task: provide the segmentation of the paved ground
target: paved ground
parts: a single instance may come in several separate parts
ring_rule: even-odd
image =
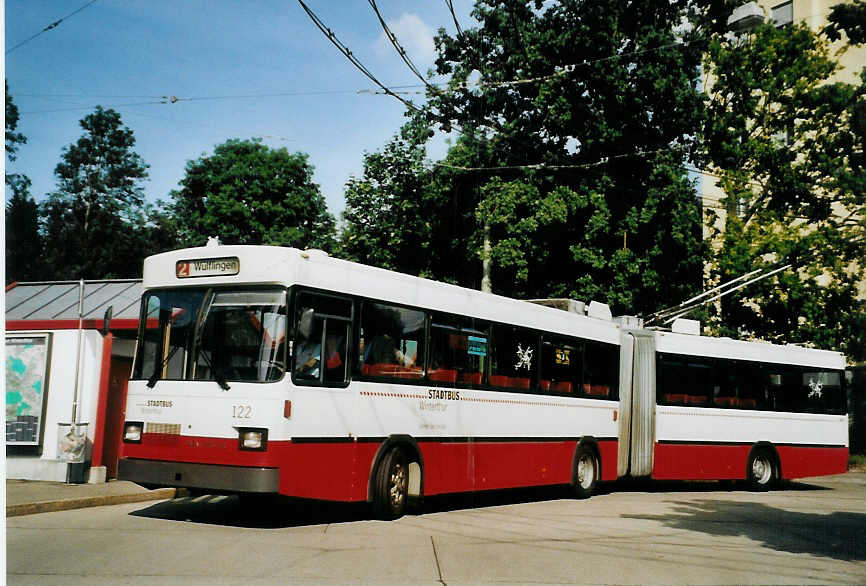
[[[177,495],[175,489],[148,490],[129,481],[115,481],[93,484],[69,484],[58,482],[15,480],[6,480],[6,516],[10,517],[56,511],[107,505],[154,500],[172,499]]]
[[[715,483],[653,484],[648,487],[619,484],[586,501],[576,501],[555,490],[511,492],[427,500],[422,512],[391,523],[367,520],[364,507],[303,502],[280,502],[279,506],[249,507],[233,497],[200,497],[21,516],[7,519],[7,578],[9,584],[197,584],[372,583],[395,584],[562,583],[601,584],[866,583],[866,473],[850,474],[795,483],[785,490],[763,493],[724,489]]]

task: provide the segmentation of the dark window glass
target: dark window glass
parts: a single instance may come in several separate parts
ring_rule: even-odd
[[[583,394],[589,397],[608,399],[618,399],[619,366],[619,347],[615,345],[597,342],[587,341],[585,345],[583,380]]]
[[[703,406],[708,404],[712,393],[713,381],[713,360],[709,358],[660,354],[657,363],[657,394],[660,404],[677,405]]]
[[[533,387],[533,382],[537,368],[537,355],[538,335],[522,328],[507,325],[497,324],[492,327],[492,338],[490,346],[490,362],[488,380],[488,385],[502,389],[521,391],[527,391]]]
[[[361,313],[358,362],[360,373],[364,376],[394,378],[415,380],[423,378],[425,328],[425,312],[380,303],[364,302]]]
[[[541,347],[539,388],[543,392],[570,394],[576,394],[580,392],[583,377],[582,373],[583,361],[583,345],[575,341],[569,340],[544,337]]]
[[[348,343],[351,331],[352,302],[348,299],[303,292],[298,295],[296,317],[296,337],[294,367],[294,379],[301,383],[340,385],[348,381]]]
[[[659,404],[674,405],[704,405],[720,408],[790,412],[841,414],[845,409],[842,371],[830,371],[794,365],[783,365],[736,360],[704,358],[680,355],[659,354],[657,362],[657,391]]]
[[[843,413],[845,408],[841,371],[826,371],[806,367],[770,365],[769,390],[775,410],[781,411],[815,413]]]
[[[445,315],[433,314],[430,331],[430,359],[427,372],[428,380],[435,382],[455,383],[469,385],[482,385],[488,353],[488,332],[486,327],[480,327],[470,318],[459,318]]]

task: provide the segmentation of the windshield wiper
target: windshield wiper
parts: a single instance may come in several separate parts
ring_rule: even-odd
[[[219,370],[214,367],[206,351],[201,348],[201,344],[208,315],[215,300],[216,295],[211,287],[205,293],[204,301],[200,307],[196,317],[192,349],[193,362],[193,369],[198,360],[198,356],[201,355],[213,374],[215,380],[221,389],[228,391],[230,389],[226,379],[224,370],[221,366]]]
[[[230,387],[227,382],[223,368],[216,369],[205,351],[199,351],[199,355],[203,358],[213,374],[215,382],[219,385],[221,389],[228,391]]]
[[[152,375],[148,380],[146,386],[149,388],[153,388],[157,381],[161,379],[160,373],[168,362],[170,361],[180,347],[181,346],[174,346],[171,350],[166,356],[161,363],[156,366]]]

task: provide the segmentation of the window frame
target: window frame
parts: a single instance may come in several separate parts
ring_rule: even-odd
[[[194,329],[198,319],[197,314],[209,296],[214,297],[220,292],[285,291],[286,323],[286,342],[283,346],[282,357],[287,370],[279,378],[272,380],[245,380],[225,379],[228,384],[273,384],[283,381],[288,373],[289,343],[293,339],[292,332],[293,322],[290,318],[293,300],[293,288],[281,284],[243,283],[225,283],[211,286],[203,285],[180,287],[156,287],[143,291],[139,305],[139,323],[136,332],[136,343],[130,380],[141,381],[149,381],[150,375],[144,371],[151,366],[155,368],[158,363],[166,358],[159,359],[155,355],[153,364],[142,363],[145,351],[144,342],[148,319],[147,302],[154,293],[170,292],[203,291],[203,297],[192,323]],[[178,382],[218,382],[214,379],[199,379],[189,378],[191,353],[197,350],[192,340],[187,340],[182,348],[184,353],[181,357],[183,361],[183,378],[158,377],[157,381]],[[157,347],[165,344],[166,329],[160,325]],[[167,362],[159,368],[167,368],[171,362]]]
[[[352,370],[348,363],[352,355],[355,336],[356,299],[349,295],[307,287],[292,288],[290,305],[292,318],[290,323],[291,347],[289,366],[292,384],[299,387],[335,388],[340,389],[348,388],[353,379]],[[300,318],[299,311],[302,298],[304,294],[349,302],[349,318],[332,314],[319,313],[314,311],[314,318],[323,317],[324,321],[322,327],[322,337],[319,350],[319,373],[317,379],[297,377],[296,369],[297,351],[299,347],[297,337]],[[345,367],[343,381],[324,381],[325,371],[324,364],[326,364],[324,354],[328,320],[334,320],[345,323],[348,327],[344,360]]]
[[[815,367],[791,363],[766,362],[709,356],[688,355],[669,352],[657,352],[656,404],[660,406],[709,408],[739,411],[749,411],[769,413],[786,413],[828,415],[843,415],[848,411],[845,399],[846,385],[844,370],[838,371],[828,368]],[[770,377],[793,377],[797,379],[810,372],[817,373],[838,373],[839,377],[838,393],[841,399],[835,407],[826,407],[820,410],[816,409],[794,396],[791,401],[780,404],[772,387],[784,387],[784,384],[773,385]],[[696,404],[679,401],[671,401],[663,398],[672,395],[679,396],[686,395],[678,389],[674,393],[661,388],[662,366],[665,361],[675,361],[681,364],[688,360],[704,360],[710,368],[710,395],[705,403]],[[750,371],[760,373],[762,378],[756,383],[749,384],[748,378],[744,379],[743,374]],[[738,388],[736,394],[731,394],[729,389],[725,390],[722,378],[722,374]],[[758,389],[763,386],[767,394],[765,398],[758,397]],[[754,405],[744,405],[743,401],[754,401]],[[728,394],[716,394],[716,388]]]

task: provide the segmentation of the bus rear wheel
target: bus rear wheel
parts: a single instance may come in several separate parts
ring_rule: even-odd
[[[394,447],[382,458],[377,469],[373,498],[374,513],[376,517],[385,520],[397,519],[405,514],[407,508],[409,479],[408,459],[402,450],[398,447]]]
[[[779,473],[776,461],[769,449],[755,449],[748,459],[747,468],[748,483],[753,490],[762,491],[766,491],[775,487],[779,479]]]
[[[593,492],[595,488],[599,473],[598,461],[594,451],[589,446],[583,445],[578,448],[578,452],[575,458],[574,480],[573,484],[576,497],[581,499],[588,498]]]

